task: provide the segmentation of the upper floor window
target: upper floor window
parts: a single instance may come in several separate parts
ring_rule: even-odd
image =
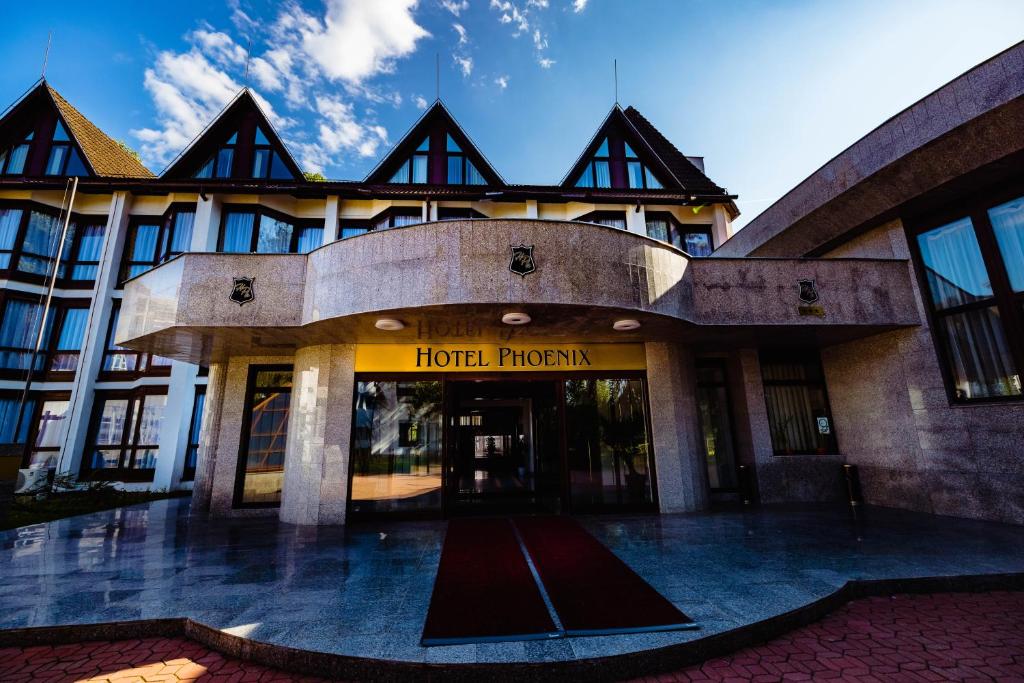
[[[35,371],[51,373],[75,373],[78,368],[80,351],[85,337],[89,310],[88,301],[54,299],[48,314],[39,353],[36,357]],[[0,370],[16,371],[14,375],[29,368],[30,360],[34,354],[43,310],[43,303],[37,299],[32,299],[8,296],[0,310]]]
[[[624,143],[627,171],[628,184],[631,189],[661,189],[663,186],[646,165],[642,163],[628,143]]]
[[[595,211],[579,217],[575,219],[577,221],[595,223],[611,227],[625,230],[627,227],[627,220],[625,211]]]
[[[171,362],[165,358],[158,356],[126,349],[117,345],[115,339],[120,313],[121,299],[115,299],[112,304],[111,312],[107,330],[105,347],[102,364],[99,374],[99,379],[130,379],[137,376],[146,375],[153,375],[164,376],[169,374]]]
[[[233,164],[235,148],[237,141],[237,132],[230,136],[226,142],[217,149],[214,153],[200,168],[195,175],[196,178],[227,178],[231,176]]]
[[[142,274],[175,256],[190,250],[195,216],[195,210],[190,205],[186,207],[174,207],[161,217],[134,217],[130,224],[122,261],[121,279],[125,280]]]
[[[951,397],[956,402],[1020,398],[1022,394],[1021,370],[1024,366],[1024,196],[994,205],[988,201],[963,216],[922,223],[911,228],[930,304],[933,327]]]
[[[23,175],[27,159],[34,135],[34,132],[29,132],[22,140],[14,145],[10,148],[0,153],[0,174],[7,175]]]
[[[711,225],[692,225],[679,222],[670,212],[646,212],[646,230],[649,237],[669,243],[692,256],[709,256],[714,250]]]
[[[447,183],[452,184],[479,185],[487,184],[485,180],[478,170],[463,152],[463,151],[449,133],[446,137],[447,169]]]
[[[576,187],[597,188],[612,188],[610,166],[611,156],[609,150],[609,141],[606,137],[601,143],[594,155],[584,168],[576,183]]]
[[[472,208],[448,207],[438,207],[437,212],[437,219],[440,221],[449,220],[472,219],[479,219],[488,217]]]
[[[269,178],[274,179],[292,179],[292,174],[277,151],[276,152],[262,129],[257,127],[254,140],[252,177],[259,179]]]
[[[270,211],[262,207],[254,208],[233,207],[226,210],[222,221],[218,251],[225,253],[305,253],[322,244],[323,234],[323,225],[322,221],[300,223],[290,217]]]
[[[343,218],[339,220],[338,239],[344,239],[367,233],[372,227],[369,221],[362,219],[349,219]]]
[[[393,207],[382,212],[373,218],[371,222],[373,230],[380,230],[422,223],[423,219],[421,209],[413,207]]]
[[[426,136],[409,159],[405,160],[392,176],[389,182],[394,183],[406,183],[423,184],[427,183],[428,175],[429,147],[430,139]]]
[[[71,140],[62,122],[58,120],[56,126],[45,172],[47,176],[84,176],[89,174],[82,160]]]
[[[51,275],[62,225],[55,210],[40,210],[29,204],[0,206],[0,270],[10,270],[26,274],[37,280]],[[105,218],[74,215],[70,221],[58,277],[67,286],[74,287],[77,283],[92,282],[96,277],[101,258],[105,228]]]

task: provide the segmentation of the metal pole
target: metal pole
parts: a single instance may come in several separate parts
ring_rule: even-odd
[[[54,264],[50,277],[33,353],[30,359],[24,387],[20,400],[18,414],[19,418],[15,438],[20,434],[25,417],[24,412],[33,379],[36,362],[43,344],[47,321],[56,283],[70,221],[70,216],[76,194],[78,182],[77,176],[72,179],[71,193],[65,211],[64,221],[60,235]]]

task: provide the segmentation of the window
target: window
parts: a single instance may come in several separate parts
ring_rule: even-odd
[[[43,302],[36,300],[27,300],[15,298],[9,298],[4,302],[2,319],[0,323],[0,369],[13,370],[27,370],[36,345],[43,309]],[[36,358],[35,370],[43,370],[42,358]],[[48,327],[52,327],[53,314],[48,317]],[[43,335],[44,342],[49,336],[49,329]]]
[[[55,319],[52,326],[57,332],[51,342],[48,367],[49,372],[76,373],[79,366],[79,358],[86,332],[89,313],[88,305],[68,306],[55,309],[51,307],[50,315]]]
[[[487,183],[478,170],[466,156],[460,147],[449,133],[446,137],[447,171],[447,184],[468,185],[483,185]]]
[[[195,211],[190,204],[185,207],[173,207],[162,217],[135,217],[130,224],[122,263],[122,281],[142,274],[175,256],[190,250],[195,216]]]
[[[23,209],[12,207],[0,207],[0,269],[6,270],[10,267],[14,259],[18,236],[24,213]]]
[[[280,504],[284,475],[284,461],[285,457],[292,382],[292,368],[288,366],[252,366],[250,372],[246,398],[244,431],[241,443],[235,498],[236,506],[276,506]]]
[[[44,276],[51,275],[51,271],[57,250],[62,227],[58,216],[35,210],[31,210],[29,215],[21,245],[21,253],[17,263],[17,270],[26,273]],[[69,232],[67,238],[68,242],[74,236]]]
[[[33,421],[35,426],[26,460],[27,467],[39,467],[56,468],[61,444],[61,432],[69,406],[69,401],[66,397],[58,400],[41,400],[39,410]]]
[[[719,359],[697,359],[696,364],[696,392],[698,419],[701,432],[702,447],[708,469],[709,487],[712,491],[731,491],[737,489],[737,478],[732,420],[725,362]]]
[[[146,353],[133,351],[119,346],[114,343],[120,311],[121,299],[115,299],[112,304],[110,319],[107,332],[105,349],[99,379],[129,379],[134,376],[149,375],[167,375],[170,371],[170,360]]]
[[[369,222],[365,220],[351,219],[341,218],[339,224],[338,239],[344,239],[363,234],[371,230],[371,226]]]
[[[102,253],[105,230],[105,222],[96,222],[96,220],[76,219],[73,226],[74,234],[72,244],[71,253],[64,255],[68,262],[65,273],[70,275],[70,280],[76,282],[92,282],[97,278]]]
[[[86,478],[151,481],[159,454],[159,440],[167,401],[166,388],[155,388],[131,392],[96,391],[87,449],[82,460],[82,477]]]
[[[609,507],[643,509],[653,507],[652,461],[647,424],[646,404],[642,379],[565,379],[565,427],[571,501],[574,511]]]
[[[628,185],[631,189],[660,189],[664,186],[657,179],[647,166],[641,162],[628,143],[624,143],[626,161]]]
[[[380,230],[417,224],[424,222],[421,209],[413,207],[392,207],[379,214],[370,221],[374,230]]]
[[[185,458],[182,480],[189,481],[194,479],[197,467],[206,394],[206,386],[197,386],[196,388],[190,424],[188,442]]]
[[[595,223],[625,230],[627,226],[626,212],[622,211],[595,211],[576,218],[575,221]]]
[[[611,182],[609,141],[606,137],[599,146],[594,156],[584,168],[576,183],[576,187],[597,188],[608,188],[612,186]]]
[[[999,203],[981,202],[979,208],[951,220],[947,218],[920,224],[913,239],[931,311],[932,324],[951,397],[954,402],[1018,399],[1022,396],[1021,369],[1024,365],[1024,273],[1024,196]]]
[[[254,208],[235,206],[226,210],[222,220],[218,251],[225,253],[306,253],[322,244],[323,232],[323,221],[301,223],[290,217],[261,207]]]
[[[710,225],[691,225],[678,222],[672,214],[667,212],[646,212],[646,228],[648,237],[669,243],[692,256],[709,256],[713,250],[713,244]]]
[[[428,136],[420,144],[409,159],[405,160],[389,180],[390,183],[406,183],[423,184],[427,183],[428,177],[429,144],[430,140]]]
[[[393,513],[439,511],[441,506],[442,468],[441,454],[442,432],[442,396],[441,381],[358,381],[356,390],[352,448],[350,505],[353,515],[368,515],[384,512]]]
[[[439,221],[448,220],[475,219],[486,218],[485,215],[471,208],[439,207],[437,210],[437,218]]]
[[[763,352],[761,356],[761,370],[773,449],[776,455],[791,454],[816,454],[837,453],[837,447],[824,378],[817,350],[807,350],[798,355]]]
[[[76,148],[72,143],[62,122],[58,120],[56,125],[49,156],[44,175],[53,176],[83,176],[89,175]]]
[[[24,175],[25,165],[34,135],[34,133],[29,132],[21,141],[10,148],[0,153],[0,174],[7,175]]]
[[[252,177],[259,179],[267,178],[272,179],[289,179],[293,177],[291,172],[278,152],[273,147],[262,129],[258,126],[256,130],[253,151],[253,162]]]
[[[9,445],[26,443],[30,423],[30,419],[19,420],[19,409],[21,405],[21,393],[0,396],[0,444]],[[24,410],[25,416],[31,416],[34,411],[35,399],[30,396],[25,404]]]
[[[235,147],[237,143],[237,133],[233,133],[228,139],[200,168],[195,175],[196,178],[231,178]]]

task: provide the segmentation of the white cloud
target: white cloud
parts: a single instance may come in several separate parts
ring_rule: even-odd
[[[527,7],[534,7],[538,9],[547,9],[549,6],[549,0],[527,0]]]
[[[555,60],[547,58],[542,57],[538,59],[538,64],[541,68],[548,69],[556,63]]]
[[[459,45],[466,45],[468,42],[468,38],[467,31],[464,26],[457,22],[452,24],[453,28],[458,35],[458,39]]]
[[[270,92],[278,92],[284,89],[284,84],[278,70],[269,62],[261,57],[256,57],[252,59],[249,69],[251,75],[261,87]]]
[[[579,13],[583,11],[586,7],[588,3],[588,0],[573,0],[573,9],[575,13]]]
[[[453,55],[453,59],[460,69],[464,77],[468,77],[472,73],[473,67],[473,59],[468,56]]]
[[[463,0],[460,2],[457,0],[441,0],[440,5],[457,17],[459,16],[461,12],[467,10],[469,6],[468,0]]]
[[[503,75],[495,78],[494,83],[499,86],[500,90],[504,90],[508,87],[509,81],[509,75]]]
[[[244,64],[247,58],[247,51],[239,45],[228,35],[222,32],[199,29],[191,33],[191,41],[207,55],[217,63],[225,65],[235,65]]]
[[[548,47],[548,42],[546,37],[542,35],[541,31],[539,29],[535,29],[532,36],[535,47],[537,51],[542,51]]]
[[[425,98],[419,95],[413,96],[413,101],[414,105],[417,109],[424,110],[426,109],[429,103]]]

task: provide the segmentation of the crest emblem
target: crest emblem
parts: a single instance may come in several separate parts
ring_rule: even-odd
[[[233,286],[229,296],[230,300],[242,306],[247,303],[251,302],[255,299],[254,288],[254,278],[241,277],[233,279]]]
[[[818,301],[819,297],[814,280],[804,279],[798,280],[799,294],[799,298],[802,303],[807,304],[813,304]]]
[[[509,264],[509,270],[514,273],[524,277],[536,270],[536,264],[533,255],[534,245],[527,246],[522,244],[518,246],[510,245],[511,253],[511,258]]]

